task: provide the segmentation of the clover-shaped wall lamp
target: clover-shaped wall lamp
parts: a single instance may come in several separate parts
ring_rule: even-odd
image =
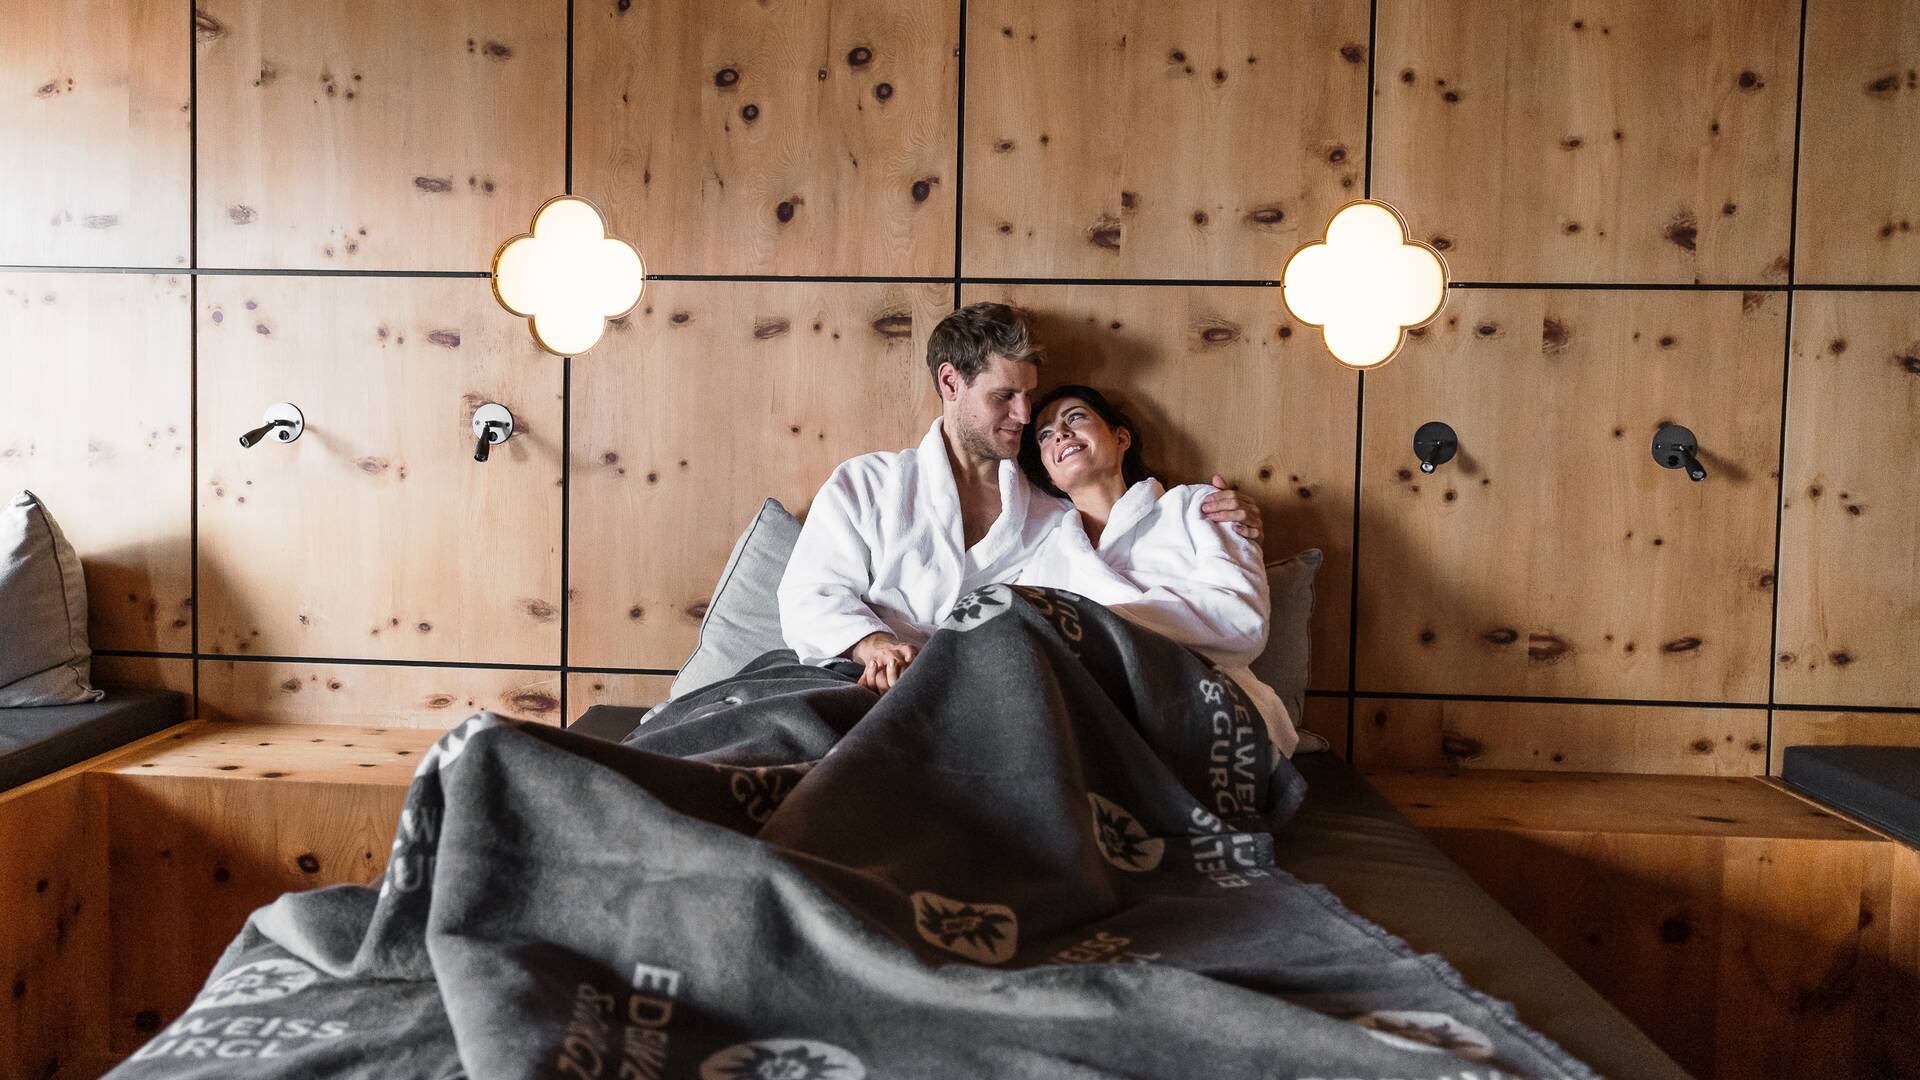
[[[1447,282],[1447,266],[1437,251],[1422,242],[1409,240],[1403,218],[1394,207],[1376,200],[1362,200],[1342,206],[1329,223],[1325,240],[1302,246],[1288,260],[1282,274],[1282,301],[1295,320],[1322,328],[1325,345],[1337,361],[1355,370],[1377,367],[1392,359],[1404,343],[1406,330],[1433,320],[1443,307]]]
[[[645,272],[639,253],[629,242],[608,235],[600,210],[583,197],[564,195],[547,200],[534,214],[529,232],[509,239],[496,250],[490,272],[496,300],[512,314],[529,319],[530,334],[541,348],[556,355],[577,355],[590,349],[601,337],[607,319],[621,316],[634,309],[644,288]]]

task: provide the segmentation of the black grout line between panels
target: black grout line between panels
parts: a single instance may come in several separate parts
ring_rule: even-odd
[[[1364,450],[1365,411],[1364,403],[1365,371],[1355,373],[1356,386],[1354,462],[1352,496],[1354,500],[1349,549],[1349,608],[1346,723],[1348,761],[1357,765],[1356,697],[1359,606],[1362,462]],[[1370,2],[1367,57],[1365,153],[1363,197],[1372,198],[1371,184],[1374,162],[1377,31],[1378,27],[1378,0]]]
[[[570,594],[570,478],[572,461],[571,452],[571,369],[573,358],[569,356],[562,359],[561,517],[559,623],[559,722],[563,728],[570,725],[568,675]],[[567,194],[573,194],[575,22],[576,16],[574,0],[567,0],[566,43],[564,189]]]
[[[1770,704],[1775,701],[1778,669],[1780,580],[1786,482],[1786,461],[1795,310],[1792,288],[1797,276],[1797,212],[1808,2],[1802,0],[1800,15],[1799,62],[1796,87],[1793,165],[1791,185],[1787,264],[1788,285],[1780,385],[1781,402],[1776,471],[1776,515],[1768,649],[1766,658],[1768,674],[1767,698]],[[1768,771],[1772,772],[1774,728],[1770,714],[1767,729],[1767,751]]]
[[[200,714],[200,611],[198,521],[198,285],[197,98],[198,13],[194,4],[186,4],[186,28],[189,59],[189,172],[188,235],[189,422],[188,426],[189,462],[189,647],[193,657],[190,664],[191,712],[195,718]]]
[[[786,282],[870,284],[949,284],[1054,286],[1252,288],[1279,288],[1279,280],[1227,278],[1057,277],[866,275],[749,274],[699,274],[647,273],[647,281],[739,283]],[[1920,284],[1770,283],[1527,282],[1449,281],[1448,289],[1494,291],[1695,292],[1794,292],[1920,293]],[[36,264],[0,264],[0,273],[184,275],[196,276],[488,279],[489,270],[430,270],[243,267],[71,266]]]
[[[962,302],[964,238],[963,217],[964,188],[965,98],[967,67],[966,35],[967,23],[967,0],[960,0],[957,52],[956,124],[954,194],[954,241],[953,306],[957,311]]]

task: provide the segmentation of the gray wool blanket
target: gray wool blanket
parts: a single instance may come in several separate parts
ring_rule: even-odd
[[[620,745],[479,713],[425,754],[406,800],[386,874],[376,885],[290,894],[252,915],[189,1010],[109,1075],[113,1077],[526,1077],[853,1080],[904,1077],[1232,1077],[1481,1080],[1498,1076],[1589,1077],[1594,1074],[1432,956],[1419,956],[1328,894],[1273,868],[1271,835],[1297,806],[1305,788],[1234,684],[1204,660],[1073,594],[1000,585],[966,596],[892,691],[877,697],[842,674],[771,653],[734,678],[671,703]]]

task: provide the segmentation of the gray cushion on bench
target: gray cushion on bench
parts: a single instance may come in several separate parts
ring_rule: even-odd
[[[1920,747],[1848,746],[1794,746],[1784,750],[1781,779],[1813,798],[1915,846],[1920,846]]]
[[[0,792],[25,783],[183,721],[185,697],[173,691],[145,689],[113,689],[100,701],[68,705],[15,708],[0,712]]]
[[[1306,800],[1296,817],[1274,837],[1277,864],[1302,880],[1325,885],[1352,910],[1381,925],[1420,953],[1436,953],[1448,960],[1473,988],[1513,1004],[1521,1021],[1541,1031],[1604,1076],[1653,1080],[1684,1080],[1688,1075],[1642,1032],[1534,936],[1345,763],[1330,754],[1302,754],[1292,760],[1309,785]]]

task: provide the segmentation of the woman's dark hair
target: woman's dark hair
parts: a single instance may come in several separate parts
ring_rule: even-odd
[[[1019,461],[1030,480],[1044,491],[1057,497],[1065,497],[1065,493],[1053,484],[1044,466],[1038,442],[1038,420],[1048,407],[1063,399],[1072,398],[1083,402],[1113,430],[1125,429],[1132,435],[1131,443],[1123,453],[1121,465],[1123,479],[1129,487],[1153,475],[1144,463],[1143,441],[1140,430],[1122,410],[1094,388],[1074,383],[1053,387],[1033,403],[1030,414],[1033,419],[1023,432]]]

